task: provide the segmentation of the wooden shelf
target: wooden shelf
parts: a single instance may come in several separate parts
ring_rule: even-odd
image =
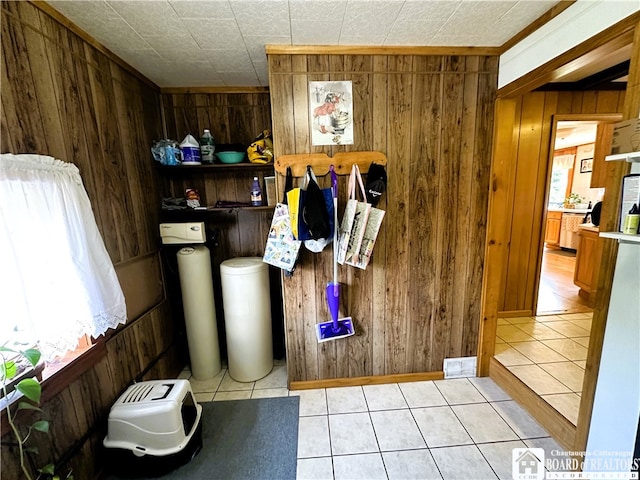
[[[243,163],[231,164],[224,164],[220,163],[196,165],[184,165],[184,164],[173,166],[157,164],[158,170],[164,173],[179,173],[181,174],[189,172],[210,173],[226,171],[247,171],[251,170],[264,171],[274,171],[274,163],[266,164],[259,164],[247,162],[241,162]]]
[[[600,237],[607,238],[615,239],[622,243],[631,243],[640,244],[640,234],[626,234],[618,232],[600,232]]]
[[[275,205],[264,205],[260,206],[244,206],[216,207],[210,206],[205,209],[171,210],[161,210],[161,216],[173,216],[180,217],[199,216],[224,212],[229,212],[241,210],[246,211],[265,211],[267,210],[272,211],[275,207]]]
[[[605,158],[606,161],[617,161],[636,162],[640,162],[640,152],[630,152],[626,153],[611,155],[607,155]]]

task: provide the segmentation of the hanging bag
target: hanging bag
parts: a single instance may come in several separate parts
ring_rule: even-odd
[[[338,250],[338,262],[341,264],[347,263],[351,265],[357,264],[361,246],[371,207],[372,206],[364,201],[357,201],[356,186],[356,182],[360,188],[361,196],[362,200],[366,200],[366,194],[358,166],[353,164],[348,184],[349,196],[343,217],[339,233]]]
[[[302,242],[295,239],[291,227],[289,211],[287,203],[287,194],[292,188],[292,173],[289,166],[287,170],[285,184],[285,191],[283,201],[275,206],[274,214],[267,239],[263,261],[269,264],[280,268],[288,272],[292,272],[295,267],[300,248]]]

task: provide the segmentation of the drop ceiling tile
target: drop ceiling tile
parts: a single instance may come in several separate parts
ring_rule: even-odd
[[[182,35],[152,36],[145,36],[144,38],[149,44],[155,50],[165,59],[171,61],[180,61],[181,59],[185,61],[198,61],[202,60],[201,55],[201,50],[193,38],[187,34]]]
[[[293,20],[301,20],[323,22],[332,22],[334,26],[339,25],[342,21],[346,10],[347,0],[332,1],[332,0],[317,2],[306,0],[290,0],[289,5],[290,18]]]
[[[225,85],[232,86],[260,86],[260,83],[255,73],[243,72],[227,72],[219,74]]]
[[[72,20],[79,25],[78,21],[84,20],[95,21],[121,17],[106,1],[77,2],[77,0],[65,1],[54,1],[47,2],[60,12]]]
[[[497,47],[501,45],[500,39],[493,36],[491,32],[488,32],[483,35],[446,35],[438,34],[431,39],[429,45],[436,46],[456,46],[463,47],[474,46]]]
[[[169,2],[179,18],[199,19],[234,19],[233,11],[227,0],[210,0],[206,1],[186,0],[170,0]]]
[[[395,23],[385,41],[385,45],[428,45],[431,38],[439,32],[441,26],[441,22],[423,21],[418,21],[404,22],[401,24]]]
[[[202,50],[202,57],[207,59],[208,62],[214,67],[217,72],[255,72],[247,51],[245,50]]]
[[[471,1],[464,2],[444,24],[442,28],[442,32],[446,31],[456,35],[467,35],[471,36],[480,34],[487,31],[500,17],[508,12],[516,3],[515,1]]]
[[[292,44],[290,36],[249,36],[245,35],[244,39],[250,58],[254,61],[262,61],[266,62],[267,59],[265,51],[265,46],[270,44],[275,45],[290,45]]]
[[[402,6],[402,2],[391,2],[387,1],[373,0],[374,1],[361,2],[357,1],[348,3],[346,12],[342,27],[342,34],[348,34],[358,36],[367,36],[386,35],[395,21],[398,14]]]
[[[295,20],[291,22],[292,42],[295,45],[330,45],[337,44],[340,36],[340,30],[335,27],[335,23],[329,22]]]
[[[125,52],[129,50],[136,50],[149,49],[150,45],[120,17],[108,19],[99,19],[93,22],[92,27],[81,27],[85,29],[90,28],[91,34],[95,38],[108,48],[116,52]]]
[[[225,49],[232,45],[243,45],[244,43],[241,33],[235,21],[211,19],[184,19],[183,23],[200,47],[204,49]]]
[[[346,34],[342,33],[339,41],[339,45],[367,45],[376,46],[383,45],[387,35],[368,35],[370,36]]]
[[[168,2],[164,1],[132,1],[112,0],[108,4],[125,19],[129,25],[141,35],[153,35],[172,34],[183,31],[184,27],[174,10]]]
[[[231,0],[230,3],[241,31],[245,35],[290,35],[290,25],[288,3],[286,0],[264,0],[260,1],[252,0]]]
[[[441,1],[408,0],[404,2],[395,22],[400,23],[408,21],[416,21],[421,20],[442,22],[447,20],[460,5],[459,0]]]

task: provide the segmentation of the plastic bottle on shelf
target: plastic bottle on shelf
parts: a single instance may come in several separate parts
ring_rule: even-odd
[[[262,206],[262,193],[258,178],[254,176],[251,191],[251,206]]]
[[[202,162],[210,164],[214,162],[215,142],[213,137],[211,134],[209,129],[204,129],[204,132],[200,140],[200,144],[201,158]]]

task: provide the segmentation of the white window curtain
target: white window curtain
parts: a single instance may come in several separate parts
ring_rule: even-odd
[[[17,339],[26,343],[35,342],[47,361],[76,348],[78,339],[87,334],[96,337],[126,321],[125,300],[114,269],[96,224],[89,199],[76,166],[48,156],[1,154],[0,159],[0,215],[2,222],[0,232],[0,345]]]

